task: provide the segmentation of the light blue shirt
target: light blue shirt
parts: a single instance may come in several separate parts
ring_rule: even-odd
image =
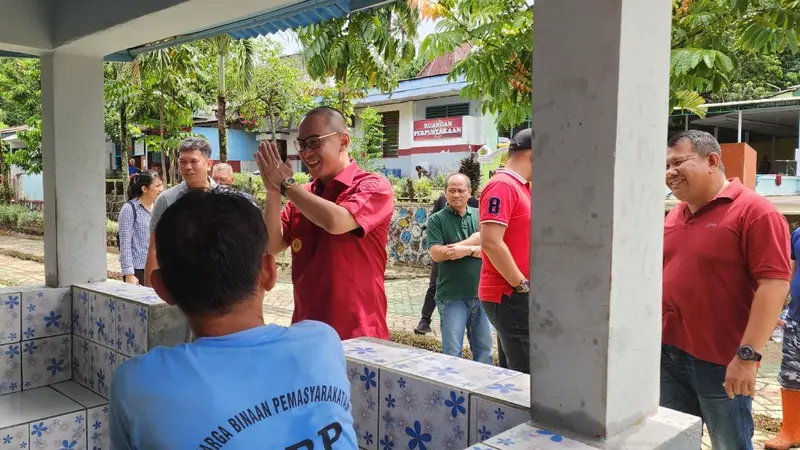
[[[170,348],[161,347],[121,364],[115,373],[110,393],[110,420],[111,448],[116,450],[137,449],[145,450],[168,449],[291,449],[298,450],[325,449],[346,450],[357,449],[349,396],[350,390],[343,349],[337,333],[329,326],[320,322],[306,321],[287,327],[268,325],[221,337],[198,339],[192,343]]]

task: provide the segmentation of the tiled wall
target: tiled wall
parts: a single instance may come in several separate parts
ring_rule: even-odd
[[[419,265],[431,265],[431,260],[425,242],[425,227],[429,215],[432,209],[432,205],[418,205],[411,204],[395,206],[389,230],[387,250],[390,259],[397,262]]]
[[[158,345],[173,345],[187,341],[188,325],[179,310],[166,304],[156,296],[152,289],[110,281],[64,288],[28,287],[0,289],[0,449],[72,450],[109,448],[108,415],[107,399],[113,375],[119,364]]]
[[[381,450],[388,448],[462,449],[502,433],[529,420],[529,376],[516,372],[463,359],[394,344],[365,339],[353,339],[343,342],[348,365],[354,419],[360,447],[369,450]]]

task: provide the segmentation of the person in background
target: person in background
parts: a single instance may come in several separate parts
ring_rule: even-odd
[[[288,327],[264,323],[262,304],[265,293],[274,287],[277,275],[274,257],[267,252],[268,235],[259,209],[241,196],[228,190],[208,191],[196,190],[186,193],[165,211],[155,230],[158,264],[152,275],[154,291],[167,303],[177,306],[186,315],[197,338],[193,343],[151,349],[148,353],[126,361],[117,367],[111,387],[109,415],[111,447],[116,450],[213,448],[230,450],[273,449],[332,449],[357,450],[344,350],[335,330],[320,322],[305,321]]]
[[[792,279],[790,287],[791,298],[786,319],[779,322],[783,328],[782,357],[781,367],[778,378],[781,385],[782,409],[782,426],[779,435],[765,442],[765,448],[769,450],[787,450],[794,447],[800,447],[800,275],[797,270],[797,256],[800,252],[800,228],[794,230],[791,236],[791,257]]]
[[[212,171],[211,177],[218,185],[227,186],[233,186],[233,167],[226,163],[218,163],[213,166]]]
[[[457,173],[448,176],[445,186],[447,206],[429,218],[427,236],[431,258],[439,265],[436,289],[436,302],[440,317],[443,353],[453,356],[461,357],[465,330],[466,331],[474,361],[492,365],[492,337],[489,322],[478,298],[478,287],[481,269],[481,256],[478,215],[478,209],[467,205],[472,193],[470,180],[465,174]]]
[[[134,158],[130,158],[128,162],[128,164],[129,180],[134,175],[141,172],[140,169],[137,168],[136,163]]]
[[[126,283],[137,284],[145,282],[144,272],[150,240],[149,228],[151,219],[151,211],[156,200],[163,189],[163,180],[152,172],[143,172],[134,175],[129,183],[127,195],[128,199],[121,209],[118,220],[120,262],[122,274]]]
[[[438,272],[438,264],[432,260],[428,288],[425,295],[419,324],[414,329],[415,334],[426,334],[432,331],[431,326],[432,316],[433,312],[436,308],[436,291]],[[434,203],[429,219],[434,214],[446,207],[447,201],[444,191]],[[479,204],[474,195],[470,195],[467,203],[469,207],[478,208]]]
[[[298,139],[294,142],[300,157],[314,181],[305,185],[296,184],[290,162],[283,162],[274,142],[261,142],[256,158],[267,194],[264,217],[270,237],[269,252],[273,255],[291,247],[294,300],[293,323],[308,319],[322,321],[332,326],[343,340],[362,336],[390,339],[386,318],[387,301],[384,283],[387,258],[388,229],[394,208],[392,187],[386,177],[360,169],[349,155],[350,136],[342,113],[330,107],[318,107],[307,113],[300,123]],[[289,201],[281,212],[281,196],[285,196]]]
[[[216,188],[216,183],[208,175],[211,165],[211,148],[209,142],[202,138],[189,137],[181,141],[178,150],[178,169],[184,181],[177,185],[164,191],[158,198],[153,208],[150,226],[151,238],[145,268],[145,285],[150,287],[149,275],[157,266],[155,241],[152,237],[161,216],[167,208],[183,195],[191,190],[204,190]]]
[[[497,332],[499,346],[498,350],[501,367],[529,374],[530,348],[528,312],[529,298],[531,201],[532,151],[533,131],[529,128],[517,133],[508,146],[508,159],[504,168],[498,169],[482,191],[480,202],[480,233],[483,258],[479,290],[479,296],[486,313]]]
[[[662,330],[660,406],[701,417],[707,427],[713,449],[751,449],[754,430],[752,407],[757,371],[762,352],[774,329],[788,292],[791,275],[788,225],[785,218],[768,199],[743,186],[737,178],[726,179],[719,143],[711,134],[697,130],[688,130],[672,136],[667,143],[666,168],[666,185],[681,202],[669,211],[664,224]]]
[[[421,165],[416,165],[415,169],[420,179],[424,177],[430,177],[430,170],[427,169]]]

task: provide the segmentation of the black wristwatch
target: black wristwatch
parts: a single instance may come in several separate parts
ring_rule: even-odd
[[[529,284],[530,284],[528,279],[523,279],[518,286],[513,287],[514,291],[517,293],[528,293],[529,291]]]
[[[287,189],[296,185],[296,181],[294,178],[290,177],[281,182],[280,191],[282,196],[286,196],[286,191]]]
[[[762,355],[756,351],[752,346],[747,345],[743,345],[738,347],[736,354],[741,360],[758,362],[762,360]]]

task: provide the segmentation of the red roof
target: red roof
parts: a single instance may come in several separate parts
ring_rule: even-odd
[[[421,78],[433,76],[445,75],[450,73],[454,64],[466,58],[473,47],[469,44],[463,44],[452,52],[436,58],[424,66],[417,75],[417,78]]]

